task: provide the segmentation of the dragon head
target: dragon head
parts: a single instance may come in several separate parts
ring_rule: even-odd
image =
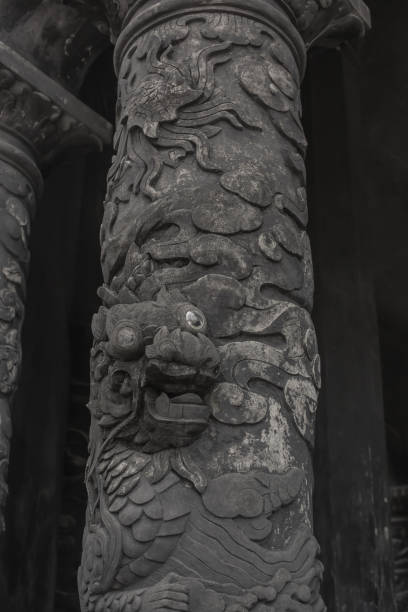
[[[118,304],[108,309],[102,307],[94,317],[93,328],[95,343],[92,354],[92,380],[90,409],[102,427],[110,429],[126,424],[121,430],[121,436],[132,437],[137,445],[147,452],[154,452],[163,448],[178,447],[188,444],[206,428],[211,412],[204,399],[209,389],[217,379],[220,359],[217,349],[207,335],[208,327],[204,313],[190,302],[177,290],[172,291],[162,288],[154,301],[147,301],[130,304]]]

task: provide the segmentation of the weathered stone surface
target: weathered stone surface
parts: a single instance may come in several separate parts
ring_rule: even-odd
[[[91,356],[91,451],[86,477],[89,499],[79,584],[82,612],[205,610],[212,608],[218,612],[321,611],[326,608],[318,592],[322,573],[311,517],[312,473],[310,452],[314,441],[314,423],[320,379],[320,363],[311,315],[313,284],[305,195],[305,141],[300,120],[300,84],[304,71],[306,46],[298,30],[306,31],[332,2],[242,2],[161,0],[130,3],[108,2],[114,35],[119,34],[115,52],[119,83],[114,161],[110,170],[102,230],[103,304],[93,322],[94,344]]]

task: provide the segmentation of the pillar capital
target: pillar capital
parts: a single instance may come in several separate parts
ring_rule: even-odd
[[[286,6],[293,16],[298,28],[306,42],[310,42],[312,32],[319,37],[334,29],[342,31],[343,35],[347,35],[349,31],[363,33],[370,24],[370,17],[369,10],[363,0],[278,0],[278,3]]]
[[[308,47],[318,42],[335,39],[339,41],[350,36],[361,35],[370,27],[370,12],[363,0],[251,0],[250,4],[247,0],[120,0],[104,0],[111,29],[113,40],[118,40],[118,51],[116,55],[119,60],[126,41],[132,36],[143,33],[147,28],[157,25],[166,19],[183,15],[206,12],[241,15],[242,17],[253,18],[279,29],[291,39],[293,44],[302,46],[300,40]]]
[[[305,13],[300,25],[303,38],[308,49],[314,45],[327,45],[338,44],[346,39],[358,36],[363,36],[371,26],[371,17],[369,9],[363,0],[320,0],[320,7],[312,13]],[[308,4],[308,0],[302,0],[302,4]],[[311,0],[312,5],[317,3],[313,0]]]

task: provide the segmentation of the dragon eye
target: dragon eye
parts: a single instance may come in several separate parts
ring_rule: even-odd
[[[192,310],[188,310],[185,315],[186,322],[188,326],[196,331],[200,331],[206,328],[206,321],[204,317],[200,312]]]
[[[120,321],[112,330],[109,335],[110,337],[110,352],[115,358],[124,359],[130,359],[136,356],[143,348],[143,338],[140,328],[131,321]]]
[[[187,303],[183,303],[177,307],[177,316],[178,322],[181,328],[185,329],[190,332],[201,333],[205,333],[207,329],[207,323],[206,318],[202,311],[191,304]]]
[[[136,333],[134,329],[130,327],[126,326],[119,329],[116,336],[116,340],[119,345],[123,348],[127,348],[133,346],[137,340]]]

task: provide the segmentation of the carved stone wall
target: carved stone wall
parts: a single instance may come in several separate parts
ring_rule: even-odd
[[[172,0],[157,2],[110,5],[114,31],[120,32],[115,51],[119,85],[114,157],[109,176],[101,236],[104,283],[99,292],[103,303],[93,321],[94,345],[91,356],[91,428],[87,483],[89,498],[79,588],[83,612],[178,610],[228,612],[325,610],[319,591],[322,569],[312,528],[311,502],[313,479],[311,460],[321,365],[312,320],[313,276],[307,222],[304,157],[306,145],[300,119],[300,85],[305,65],[305,44],[297,29],[307,29],[321,9],[332,10],[332,2],[229,2],[186,2]]]

